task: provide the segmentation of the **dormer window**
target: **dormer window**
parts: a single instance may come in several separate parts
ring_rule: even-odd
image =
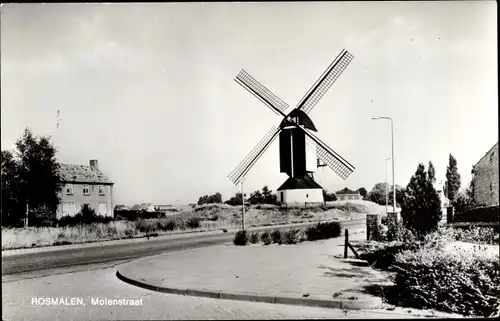
[[[98,192],[100,196],[105,195],[105,190],[103,185],[99,185],[98,188]]]
[[[67,195],[73,195],[73,185],[71,184],[66,184],[65,189],[66,196]]]
[[[90,189],[89,185],[83,185],[83,194],[86,195],[90,195]]]

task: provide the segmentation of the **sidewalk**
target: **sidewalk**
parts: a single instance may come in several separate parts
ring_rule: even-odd
[[[290,245],[272,245],[266,246],[260,244],[245,246],[223,245],[166,254],[138,260],[119,266],[117,276],[124,281],[142,287],[162,292],[178,294],[210,297],[215,298],[328,307],[342,309],[369,309],[381,317],[397,317],[407,313],[408,309],[390,307],[392,311],[384,310],[389,307],[369,290],[375,286],[390,284],[390,273],[373,269],[356,260],[343,260],[343,237],[333,239]],[[429,316],[454,317],[450,314],[428,311],[418,311],[411,308],[412,312],[406,317]],[[350,230],[350,240],[354,242],[365,239],[364,229]],[[354,257],[350,251],[349,256]]]

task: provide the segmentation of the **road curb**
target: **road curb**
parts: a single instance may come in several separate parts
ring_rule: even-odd
[[[171,294],[184,295],[220,299],[257,302],[268,303],[320,307],[350,310],[367,309],[373,309],[381,305],[382,301],[378,298],[359,300],[352,300],[330,299],[326,297],[314,296],[304,296],[297,293],[283,292],[279,292],[273,295],[264,294],[258,293],[200,289],[185,289],[166,287],[150,284],[144,281],[139,281],[131,277],[127,277],[117,269],[116,275],[120,280],[135,286],[154,291]]]

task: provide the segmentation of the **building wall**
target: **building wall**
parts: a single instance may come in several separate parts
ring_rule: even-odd
[[[474,196],[476,201],[481,204],[488,205],[495,205],[499,204],[499,173],[498,150],[498,142],[473,168]]]
[[[322,189],[293,189],[291,190],[284,190],[278,191],[278,196],[277,194],[278,200],[282,203],[290,204],[299,203],[303,204],[306,203],[318,203],[323,202],[323,194]],[[283,194],[283,199],[282,197]]]
[[[337,200],[343,201],[348,200],[361,200],[362,198],[363,197],[359,194],[336,194],[337,198]]]
[[[113,216],[112,186],[113,185],[93,184],[89,184],[73,183],[73,195],[66,195],[66,183],[63,187],[61,193],[61,201],[56,216],[58,220],[65,215],[63,209],[65,209],[65,203],[73,204],[74,211],[68,215],[74,216],[79,212],[83,204],[87,204],[99,214],[99,203],[106,203],[106,216]],[[89,189],[90,195],[84,195],[83,191],[84,185],[88,185]],[[104,195],[99,195],[99,185],[104,186]],[[68,206],[72,208],[72,205]]]

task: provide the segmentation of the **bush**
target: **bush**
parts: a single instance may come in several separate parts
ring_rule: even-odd
[[[266,231],[267,232],[263,232],[260,239],[261,239],[262,242],[266,245],[268,245],[272,243],[272,239],[270,233]]]
[[[126,228],[124,232],[125,236],[128,238],[133,238],[137,233],[137,231],[133,228]]]
[[[474,243],[485,244],[498,244],[499,235],[498,228],[490,227],[473,227],[459,228],[446,228],[440,229],[440,233],[449,235],[448,238],[454,241],[458,241]]]
[[[199,228],[200,226],[201,219],[198,217],[190,217],[187,222],[187,226],[190,228]]]
[[[305,232],[308,241],[313,241],[323,239],[335,238],[341,235],[341,224],[337,220],[332,222],[318,223],[314,226],[308,227]]]
[[[291,229],[285,232],[284,235],[284,243],[287,244],[295,244],[299,242],[300,242],[301,236],[301,231],[302,230],[298,229],[291,228]]]
[[[259,242],[259,236],[260,236],[258,232],[255,232],[250,234],[250,238],[249,239],[250,243],[255,244]]]
[[[277,229],[275,229],[271,234],[271,238],[274,244],[275,243],[281,245],[283,242],[283,235],[281,230]]]
[[[141,219],[137,219],[139,220],[135,221],[135,229],[146,234],[149,234],[154,232],[157,231],[157,223],[156,221]]]
[[[500,288],[500,277],[499,258],[483,255],[479,252],[471,253],[463,250],[457,253],[446,253],[436,249],[425,248],[418,251],[404,251],[395,256],[395,262],[397,273],[394,280],[395,285],[392,291],[395,295],[390,298],[400,304],[421,308],[436,309],[448,312],[460,313],[469,316],[481,316],[486,317],[495,313],[499,306]]]
[[[89,216],[91,215],[84,216],[84,215],[80,213],[74,216],[64,216],[60,219],[57,221],[58,225],[62,227],[66,226],[87,225],[94,223],[104,223],[106,224],[114,220],[113,219],[113,218],[106,216],[99,215]]]
[[[387,241],[387,234],[388,228],[383,225],[379,224],[377,224],[377,225],[370,228],[370,240],[378,241],[379,242],[383,242]]]
[[[248,236],[246,230],[241,230],[236,233],[234,238],[233,241],[234,245],[241,246],[247,245],[249,240],[248,241]]]

